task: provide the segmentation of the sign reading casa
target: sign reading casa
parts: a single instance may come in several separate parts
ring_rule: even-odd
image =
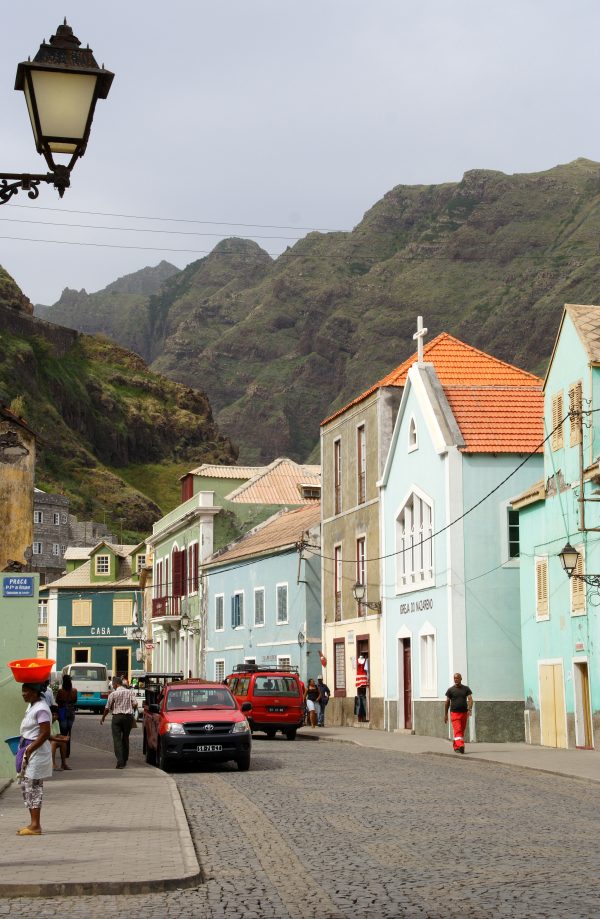
[[[3,578],[3,597],[30,597],[34,596],[34,578],[31,576],[12,576]]]

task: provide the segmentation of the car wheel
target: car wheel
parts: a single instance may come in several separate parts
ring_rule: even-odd
[[[156,765],[156,751],[149,746],[146,740],[145,761],[150,765]]]
[[[246,751],[241,753],[236,757],[236,761],[237,765],[239,771],[245,771],[249,770],[250,766],[250,760],[251,758],[250,751]]]
[[[169,765],[169,759],[164,751],[163,745],[160,742],[157,751],[157,756],[158,768],[164,771],[168,771]]]
[[[276,730],[274,729],[270,729],[266,730],[266,735],[269,740],[274,739],[276,734]]]
[[[289,728],[285,730],[285,734],[288,740],[291,741],[295,740],[296,736],[297,730],[296,728]]]

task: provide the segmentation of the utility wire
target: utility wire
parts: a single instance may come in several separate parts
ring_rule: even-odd
[[[151,216],[131,214],[123,214],[82,210],[77,210],[17,204],[11,204],[7,206],[36,211],[42,211],[94,216],[113,217],[125,219],[148,220],[163,222],[196,224],[222,226],[237,226],[247,228],[297,230],[308,232],[315,232],[332,233],[344,231],[322,228],[282,225],[276,225],[223,221],[225,220],[178,218]]]
[[[511,472],[484,496],[460,515],[440,529],[420,541],[416,545],[421,546],[440,535],[465,518],[487,500],[523,467],[533,456],[537,455],[546,442],[559,427],[569,418],[571,413],[567,414],[556,426]],[[409,549],[401,549],[394,552],[379,556],[365,559],[365,563],[369,561],[379,561],[400,555]],[[313,550],[316,548],[307,543],[306,549],[328,561],[336,561],[333,557],[326,556]],[[356,565],[356,559],[342,559],[342,563]],[[592,411],[600,411],[599,408]]]

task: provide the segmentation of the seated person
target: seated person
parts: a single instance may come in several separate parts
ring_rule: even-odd
[[[69,739],[69,735],[62,735],[60,732],[60,727],[58,719],[58,708],[55,704],[51,706],[52,719],[50,739],[51,743],[52,763],[55,770],[58,768],[56,764],[56,751],[59,750],[61,759],[61,770],[70,770],[71,768],[66,762],[66,750]]]

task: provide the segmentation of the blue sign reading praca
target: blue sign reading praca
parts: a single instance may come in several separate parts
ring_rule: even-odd
[[[34,578],[31,576],[17,576],[4,577],[3,582],[3,597],[34,597]]]

